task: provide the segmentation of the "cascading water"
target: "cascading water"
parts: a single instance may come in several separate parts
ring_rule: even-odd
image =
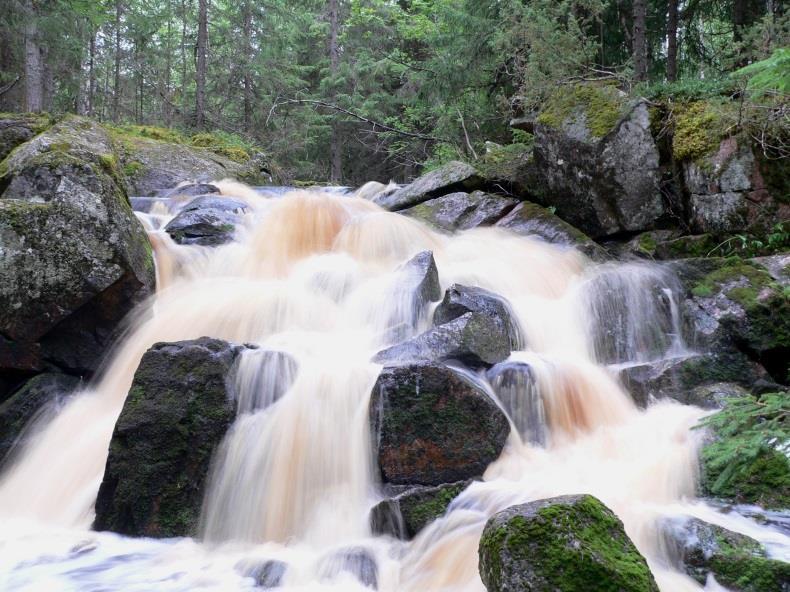
[[[31,427],[29,442],[8,461],[0,482],[0,588],[6,590],[220,590],[252,588],[238,566],[271,559],[286,563],[283,588],[354,590],[373,584],[383,591],[483,591],[477,568],[477,544],[488,516],[511,505],[561,494],[592,493],[613,509],[650,565],[664,592],[700,589],[699,585],[675,570],[655,522],[664,515],[713,513],[704,504],[693,502],[698,433],[690,431],[704,412],[666,401],[638,411],[605,364],[623,365],[685,354],[671,277],[651,265],[593,266],[578,253],[491,228],[447,236],[357,197],[315,191],[259,194],[236,184],[223,184],[223,193],[244,200],[250,208],[234,242],[214,249],[176,245],[162,229],[174,213],[166,202],[152,204],[143,219],[156,252],[159,293],[133,319],[99,378],[58,412]],[[368,425],[368,398],[380,368],[369,360],[383,348],[427,328],[431,312],[413,292],[404,262],[424,249],[434,253],[443,290],[455,283],[485,288],[507,299],[520,326],[525,348],[484,375],[476,376],[507,413],[514,429],[500,458],[453,502],[447,513],[407,543],[371,534],[367,512],[380,499]],[[132,539],[88,531],[114,425],[142,354],[155,342],[197,338],[204,335],[261,346],[244,354],[233,372],[238,416],[215,456],[203,510],[201,541]],[[766,541],[777,556],[790,559],[789,537],[740,518],[717,515],[716,521]]]

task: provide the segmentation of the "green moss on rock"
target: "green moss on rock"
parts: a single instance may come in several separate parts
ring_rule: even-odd
[[[537,118],[537,122],[543,125],[554,128],[560,128],[572,120],[578,121],[582,118],[593,137],[599,138],[603,137],[613,129],[624,112],[625,102],[616,88],[608,85],[582,84],[568,87],[563,87],[554,92],[544,106]]]
[[[597,499],[588,495],[553,498],[512,507],[497,514],[488,521],[481,538],[479,548],[481,577],[489,592],[528,590],[532,592],[576,592],[603,591],[634,592],[659,591],[644,559],[627,536],[619,519]]]
[[[676,160],[694,160],[711,153],[718,148],[722,133],[720,120],[707,102],[703,101],[696,101],[678,107],[674,117],[675,126],[672,145],[673,155]]]

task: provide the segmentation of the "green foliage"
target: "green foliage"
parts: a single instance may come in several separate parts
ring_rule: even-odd
[[[752,396],[730,400],[722,411],[706,418],[700,425],[713,431],[714,440],[703,448],[702,459],[705,476],[704,487],[712,495],[734,499],[740,502],[757,503],[766,507],[790,507],[790,462],[787,457],[790,447],[790,397],[787,392],[762,394],[759,398]]]
[[[771,91],[783,94],[790,94],[790,48],[777,48],[770,57],[749,65],[734,72],[733,76],[747,78],[746,88],[754,93],[763,94]]]
[[[785,252],[790,250],[790,227],[785,221],[776,224],[768,231],[762,235],[750,234],[739,234],[729,237],[718,244],[706,253],[706,256],[727,257],[735,255],[748,258]]]

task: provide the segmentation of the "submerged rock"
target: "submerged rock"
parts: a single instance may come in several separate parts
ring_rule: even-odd
[[[424,363],[383,369],[372,391],[369,410],[371,425],[379,465],[384,483],[434,485],[460,481],[482,475],[487,465],[499,456],[509,433],[509,424],[503,413],[481,388],[451,369],[437,364]]]
[[[382,501],[371,509],[371,528],[375,534],[386,534],[409,541],[421,530],[430,523],[445,514],[450,504],[471,482],[467,480],[450,484],[444,484],[433,487],[414,487],[393,497]]]
[[[78,386],[80,382],[77,378],[61,374],[45,373],[30,379],[7,400],[0,405],[0,463],[6,457],[13,447],[24,442],[25,438],[24,432],[25,428],[34,417],[44,414],[49,415],[57,411],[65,400]]]
[[[787,592],[790,588],[790,563],[768,558],[765,548],[757,541],[749,537],[703,521],[695,518],[677,520],[668,520],[663,523],[662,529],[672,548],[679,565],[690,576],[702,584],[706,582],[708,574],[713,574],[719,584],[738,592]]]
[[[372,200],[382,207],[391,211],[402,210],[416,205],[438,196],[460,191],[472,191],[482,187],[483,181],[476,170],[471,166],[463,162],[453,161],[420,177],[411,183],[389,194],[380,194]]]
[[[424,251],[417,254],[397,269],[398,276],[393,297],[398,303],[398,311],[390,321],[388,329],[388,341],[397,343],[412,335],[422,327],[427,317],[430,303],[437,301],[441,298],[441,290],[437,267],[432,252]],[[401,314],[406,311],[406,315]]]
[[[238,356],[246,348],[206,337],[197,340],[156,344],[144,354],[114,430],[104,476],[97,498],[95,528],[133,536],[170,537],[196,534],[210,460],[235,416],[235,403],[228,376]]]
[[[555,207],[559,216],[594,239],[626,231],[631,232],[653,228],[666,211],[660,189],[659,152],[650,130],[650,119],[646,100],[629,105],[613,86],[580,85],[559,90],[546,104],[536,121],[534,154],[536,166],[545,185],[535,197],[542,205]]]
[[[229,198],[202,196],[196,198],[188,204],[166,225],[165,229],[175,242],[182,244],[193,244],[207,246],[214,246],[230,242],[233,238],[237,224],[241,222],[241,215],[249,209],[245,203]]]
[[[482,191],[475,191],[471,193],[457,192],[431,199],[410,208],[400,211],[400,213],[419,219],[441,230],[452,231],[464,230],[477,227],[493,225],[515,207],[519,203],[517,199],[490,194]]]
[[[592,590],[609,590],[621,592],[658,592],[658,587],[645,561],[626,534],[620,520],[600,501],[589,495],[574,495],[541,500],[511,507],[496,514],[487,522],[479,544],[480,576],[488,592],[524,591],[539,592],[586,592]]]
[[[280,587],[283,578],[287,570],[287,564],[281,561],[275,560],[258,561],[248,560],[243,560],[235,566],[237,571],[243,576],[252,578],[255,582],[257,588],[266,589],[272,589]]]
[[[8,351],[0,352],[1,370],[38,370],[53,365],[73,373],[86,374],[95,370],[112,341],[119,323],[137,304],[153,292],[155,281],[153,257],[145,231],[132,212],[124,189],[112,143],[103,128],[88,119],[69,117],[16,149],[0,166],[0,250],[3,254],[3,264],[0,268],[0,335],[6,338]]]
[[[374,590],[378,588],[378,569],[375,559],[367,549],[361,548],[350,548],[333,554],[322,561],[319,570],[319,576],[321,580],[331,582],[344,573],[351,574],[363,585]]]
[[[169,198],[178,196],[193,197],[202,196],[210,194],[220,194],[220,189],[213,184],[205,183],[189,183],[191,184],[182,185],[166,192],[164,196]]]

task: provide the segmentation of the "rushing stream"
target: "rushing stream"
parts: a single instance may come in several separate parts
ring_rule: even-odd
[[[656,522],[663,518],[690,514],[761,540],[774,556],[790,561],[790,537],[733,512],[725,514],[694,498],[700,430],[691,430],[705,412],[665,400],[639,411],[617,380],[616,369],[630,364],[691,354],[682,341],[674,278],[659,267],[642,263],[592,264],[578,253],[488,227],[445,236],[408,217],[384,211],[365,199],[337,192],[259,190],[222,182],[222,191],[250,205],[233,243],[214,248],[176,245],[162,229],[175,213],[174,204],[161,201],[139,216],[149,231],[157,258],[158,293],[149,305],[135,314],[96,382],[29,428],[38,433],[6,465],[0,480],[0,590],[38,590],[225,590],[254,588],[243,566],[272,559],[286,562],[285,590],[367,590],[354,575],[338,566],[349,548],[373,558],[379,591],[484,591],[477,569],[477,542],[489,515],[514,504],[563,494],[592,493],[614,510],[649,563],[663,592],[699,590],[700,586],[677,570]],[[505,373],[488,375],[457,369],[482,386],[507,412],[513,428],[502,456],[454,501],[447,513],[409,542],[370,534],[368,510],[382,498],[368,426],[368,398],[380,368],[369,360],[386,345],[427,329],[431,315],[418,314],[411,294],[401,291],[403,262],[425,249],[434,253],[443,290],[455,283],[482,287],[507,298],[520,325],[525,348],[512,354]],[[110,437],[141,356],[154,342],[192,339],[206,335],[240,343],[254,343],[289,356],[246,353],[235,371],[238,416],[216,455],[203,510],[200,539],[135,539],[90,531],[96,494],[103,475]]]

